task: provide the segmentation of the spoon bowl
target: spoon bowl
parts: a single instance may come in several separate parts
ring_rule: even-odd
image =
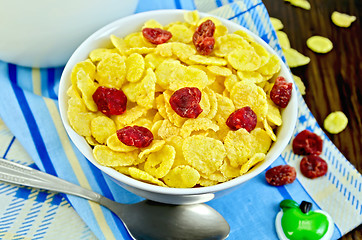
[[[137,239],[224,239],[229,235],[230,227],[224,218],[215,210],[209,206],[203,203],[190,205],[179,205],[165,204],[146,200],[133,204],[122,204],[111,200],[99,194],[54,176],[23,165],[8,161],[4,159],[0,159],[0,180],[6,182],[31,187],[69,194],[84,198],[99,203],[113,212],[121,219],[132,238]]]

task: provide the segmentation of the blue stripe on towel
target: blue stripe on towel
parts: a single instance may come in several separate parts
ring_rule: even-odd
[[[12,64],[8,64],[8,71],[11,84],[15,95],[24,117],[26,118],[26,122],[37,151],[39,157],[42,161],[44,167],[47,172],[53,175],[57,176],[56,172],[53,166],[44,142],[41,135],[32,112],[31,111],[25,96],[24,92],[16,85],[17,79],[17,70],[16,65]]]

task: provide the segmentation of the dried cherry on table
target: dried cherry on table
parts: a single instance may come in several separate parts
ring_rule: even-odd
[[[296,178],[296,171],[294,167],[287,165],[281,165],[274,167],[266,171],[265,176],[266,180],[270,185],[275,186],[280,186],[288,184],[293,183]]]

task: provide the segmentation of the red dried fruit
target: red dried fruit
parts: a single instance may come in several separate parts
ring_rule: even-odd
[[[153,44],[157,44],[156,45],[164,43],[168,41],[168,40],[172,38],[172,33],[166,30],[165,30],[158,28],[144,28],[143,30],[142,28],[142,33],[145,39],[146,39]]]
[[[323,145],[323,141],[320,136],[307,130],[303,130],[302,132],[298,133],[298,134],[294,139],[292,143],[293,152],[296,154],[301,155],[319,155],[322,153]]]
[[[247,106],[233,112],[228,118],[226,122],[226,125],[233,130],[237,130],[241,128],[245,128],[248,132],[252,131],[256,126],[257,122],[257,116],[253,110],[248,106]]]
[[[283,185],[293,183],[296,178],[296,171],[294,167],[287,165],[280,165],[267,170],[265,174],[266,180],[270,185],[275,186],[281,186]]]
[[[203,55],[209,55],[212,51],[214,47],[215,42],[214,35],[213,37],[215,30],[215,25],[211,20],[207,20],[201,24],[195,31],[193,37],[193,43],[199,53]]]
[[[270,97],[273,102],[278,106],[282,108],[285,108],[288,104],[290,100],[292,92],[292,83],[290,83],[286,82],[285,78],[280,76],[281,77],[276,78],[275,83],[271,91],[270,92]]]
[[[120,141],[126,145],[130,146],[134,146],[140,148],[146,147],[150,145],[153,140],[153,136],[152,132],[148,129],[144,127],[135,125],[136,126],[128,126],[121,129],[117,130],[117,136]]]
[[[186,87],[178,90],[174,92],[172,96],[170,98],[169,102],[173,110],[180,116],[186,118],[197,118],[199,115],[203,110],[200,106],[199,104],[201,100],[201,92],[198,88],[192,87]]]
[[[120,90],[113,88],[108,88],[103,86],[99,86],[92,96],[93,99],[97,106],[99,111],[108,116],[113,115],[120,115],[124,113],[126,111],[127,99],[126,95],[124,94],[122,90]]]
[[[303,158],[300,163],[300,169],[302,173],[304,176],[312,179],[323,176],[327,173],[328,169],[328,166],[325,160],[316,155],[310,155]]]

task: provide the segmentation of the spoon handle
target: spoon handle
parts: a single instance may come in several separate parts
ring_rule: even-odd
[[[69,194],[81,197],[92,201],[99,202],[101,198],[99,194],[74,184],[54,176],[38,170],[16,163],[0,158],[0,180],[6,182],[35,188],[42,189]]]

